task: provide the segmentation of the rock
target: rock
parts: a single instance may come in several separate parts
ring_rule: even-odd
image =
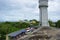
[[[27,40],[60,40],[60,30],[56,28],[48,27],[41,27],[39,28],[33,32],[31,32],[33,33],[29,35],[22,39],[25,40],[27,37]]]

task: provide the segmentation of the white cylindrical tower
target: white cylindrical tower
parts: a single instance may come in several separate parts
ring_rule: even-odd
[[[39,4],[40,14],[40,26],[49,26],[48,19],[48,9],[47,11],[48,5],[48,0],[39,0]]]

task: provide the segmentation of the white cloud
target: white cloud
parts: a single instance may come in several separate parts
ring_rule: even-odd
[[[48,7],[49,19],[50,19],[54,21],[60,20],[60,17],[59,19],[60,15],[60,10],[59,12],[60,8],[59,9],[60,5],[60,1],[58,0],[52,0],[54,1],[49,1],[49,9]]]
[[[39,0],[0,0],[0,15],[1,13],[0,17],[1,17],[6,20],[11,21],[17,21],[23,19],[37,19],[38,21],[39,17],[39,11],[38,4],[39,6],[38,1]],[[49,0],[49,9],[48,7],[49,19],[56,21],[54,20],[59,20],[60,14],[59,16],[60,12],[59,10],[60,10],[59,6],[60,8],[60,1],[58,0],[52,0],[54,1]],[[3,16],[4,16],[4,17],[3,18]],[[56,17],[58,18],[55,18]],[[1,20],[1,19],[0,18],[0,20]]]

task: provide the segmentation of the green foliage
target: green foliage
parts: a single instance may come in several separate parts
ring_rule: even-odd
[[[49,20],[49,24],[51,27],[55,27],[55,22],[53,22]]]
[[[26,28],[31,24],[27,23],[24,22],[20,24],[21,26],[19,27],[23,28]]]
[[[25,22],[1,22],[0,25],[0,40],[5,40],[6,36],[6,34],[8,34],[15,31],[25,28],[29,27],[31,24],[29,23],[30,21],[29,22],[26,20],[23,21]],[[32,25],[39,25],[38,24],[37,20],[33,20],[37,22],[36,23]]]
[[[56,27],[59,28],[60,28],[60,21],[59,19],[56,23]]]
[[[12,32],[19,30],[20,29],[13,26],[9,23],[8,22],[4,22],[0,24],[0,37],[1,35],[0,40],[1,40],[5,39],[5,35]]]
[[[60,20],[59,20],[56,22],[49,21],[49,25],[52,27],[60,28]]]
[[[30,20],[32,26],[38,26],[39,25],[39,21],[38,21],[34,19],[32,20]]]
[[[6,36],[5,38],[6,34],[9,34],[10,33],[21,29],[26,28],[32,25],[33,26],[38,26],[39,25],[39,21],[38,21],[34,19],[33,20],[29,20],[28,22],[28,20],[24,20],[24,22],[19,21],[21,22],[1,22],[0,25],[0,40],[5,40]],[[56,27],[60,28],[60,20],[59,20],[56,22],[49,21],[50,26],[52,27]]]

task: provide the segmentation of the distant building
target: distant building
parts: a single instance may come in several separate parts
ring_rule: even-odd
[[[20,30],[9,34],[6,36],[7,38],[6,40],[8,39],[11,40],[16,40],[20,38],[21,36],[25,35],[26,30],[24,29]],[[7,37],[7,36],[8,36],[9,37]]]

